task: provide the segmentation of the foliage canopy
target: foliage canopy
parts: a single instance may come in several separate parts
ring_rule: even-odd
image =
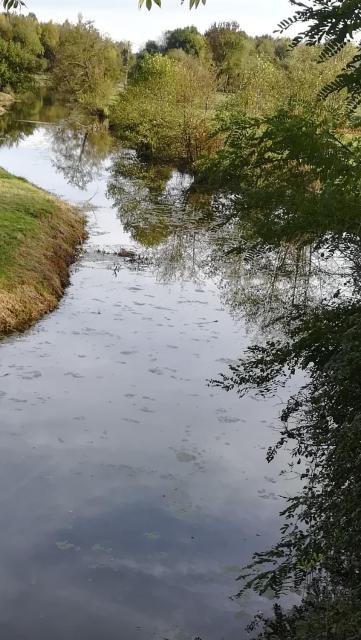
[[[216,89],[212,72],[196,57],[189,56],[182,51],[173,56],[164,56],[158,53],[154,55],[144,54],[125,92],[121,93],[113,104],[110,115],[112,128],[127,144],[136,149],[141,157],[151,160],[192,163],[209,144],[210,120],[209,108],[214,99]]]
[[[56,49],[53,72],[55,86],[68,101],[77,102],[87,109],[92,112],[104,109],[109,102],[121,77],[122,65],[120,57],[120,51],[110,39],[102,37],[92,23],[79,20],[75,26],[65,23],[60,33],[59,43]]]
[[[352,41],[361,29],[361,6],[359,0],[310,0],[304,3],[297,0],[290,0],[291,5],[298,7],[293,16],[282,21],[279,26],[280,32],[284,32],[294,24],[305,24],[305,29],[298,34],[293,40],[294,47],[302,41],[311,46],[323,44],[320,61],[328,59],[341,51],[348,43]],[[349,103],[352,108],[357,107],[361,100],[361,47],[359,46],[353,57],[334,81],[327,84],[320,93],[321,97],[327,97],[330,93],[347,88],[349,95]]]

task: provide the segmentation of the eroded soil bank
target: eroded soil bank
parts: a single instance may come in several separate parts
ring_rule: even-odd
[[[75,257],[77,248],[85,236],[85,221],[78,211],[67,204],[35,186],[0,169],[0,336],[28,327],[42,316],[56,307],[68,281],[69,267]]]

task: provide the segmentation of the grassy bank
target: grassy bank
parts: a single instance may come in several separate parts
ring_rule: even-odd
[[[83,218],[71,207],[20,178],[15,177],[0,168],[0,337],[13,331],[23,329],[29,326],[47,312],[55,308],[67,284],[69,267],[75,256],[77,247],[85,235]]]

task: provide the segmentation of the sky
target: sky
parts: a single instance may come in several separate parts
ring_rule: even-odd
[[[246,32],[252,35],[272,33],[279,21],[293,13],[288,0],[207,0],[206,6],[201,6],[196,10],[189,11],[186,0],[182,7],[179,0],[162,0],[163,5],[162,10],[155,6],[150,13],[146,9],[138,10],[138,0],[26,0],[27,9],[36,14],[39,20],[63,21],[67,19],[75,22],[78,14],[82,13],[84,19],[93,20],[96,27],[116,40],[130,40],[137,49],[149,39],[156,39],[166,30],[193,24],[202,32],[214,22],[236,20]]]

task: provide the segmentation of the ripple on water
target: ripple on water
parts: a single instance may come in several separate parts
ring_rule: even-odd
[[[209,389],[207,379],[214,378],[238,357],[248,340],[242,323],[236,323],[220,305],[215,284],[207,279],[162,282],[149,263],[138,265],[103,253],[134,246],[134,242],[122,226],[107,190],[112,155],[99,165],[96,179],[85,192],[70,184],[56,168],[61,149],[48,128],[19,141],[18,147],[0,149],[2,166],[76,203],[93,197],[89,241],[85,252],[72,273],[71,285],[58,309],[28,333],[0,343],[0,497],[2,512],[0,567],[2,574],[0,624],[4,638],[24,638],[82,640],[119,640],[119,633],[128,640],[192,638],[198,635],[204,640],[241,640],[246,621],[261,605],[253,595],[245,601],[241,620],[235,618],[240,608],[228,598],[236,589],[236,569],[278,534],[279,483],[275,466],[272,478],[266,475],[265,453],[259,447],[274,437],[269,427],[279,410],[271,404]],[[176,225],[182,233],[181,217]]]

